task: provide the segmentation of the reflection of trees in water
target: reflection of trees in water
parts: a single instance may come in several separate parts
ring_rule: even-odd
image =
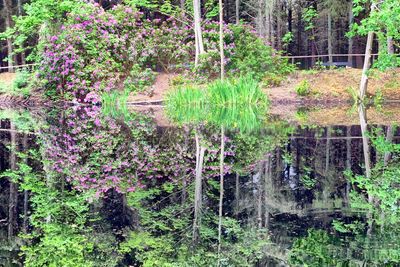
[[[41,130],[41,154],[46,160],[44,170],[34,169],[36,179],[43,181],[42,188],[31,180],[34,192],[30,200],[35,218],[30,218],[38,232],[35,242],[29,244],[32,253],[39,247],[43,257],[48,256],[44,251],[59,253],[43,245],[60,247],[60,243],[45,244],[44,240],[70,236],[71,243],[85,241],[86,246],[72,253],[88,264],[112,264],[119,261],[128,264],[143,262],[158,264],[172,261],[193,263],[201,259],[203,264],[228,263],[238,266],[250,266],[257,263],[261,265],[273,259],[284,262],[290,261],[288,252],[295,237],[309,237],[308,228],[330,230],[333,218],[346,218],[344,222],[352,222],[355,218],[343,216],[351,201],[348,196],[352,187],[342,172],[350,168],[356,173],[361,173],[360,164],[363,160],[361,132],[359,127],[299,128],[287,139],[289,132],[282,124],[246,134],[235,131],[226,131],[223,167],[223,201],[220,205],[220,173],[221,129],[214,126],[197,126],[195,132],[191,127],[175,128],[160,128],[144,118],[139,123],[105,117],[101,114],[87,110],[81,113],[67,110],[60,122],[57,116],[50,120],[50,128]],[[99,198],[93,197],[96,187],[83,188],[80,179],[89,173],[94,185],[99,185],[110,173],[119,178],[106,186],[107,190],[99,194]],[[134,190],[127,190],[135,183],[126,184],[128,175],[135,176],[142,186],[136,186]],[[24,212],[24,194],[20,192],[17,212]],[[377,154],[372,148],[371,157],[373,162],[377,161]],[[35,195],[49,195],[53,198],[35,199]],[[15,232],[21,231],[24,222],[20,220]],[[73,203],[72,212],[66,212],[69,208],[64,203]],[[25,147],[24,140],[18,137],[16,142]],[[331,242],[332,235],[328,235],[322,243]],[[221,228],[221,240],[219,243],[218,226],[220,222]],[[103,171],[106,165],[112,167],[108,172]],[[359,216],[361,223],[367,222],[363,216]],[[29,181],[24,181],[19,187],[25,187]],[[219,222],[220,208],[224,211]],[[26,162],[32,166],[33,158]],[[385,151],[380,158],[387,158]],[[10,210],[3,205],[6,214]],[[217,244],[222,244],[219,253]],[[51,232],[48,225],[55,227]],[[371,238],[377,234],[373,230]],[[1,186],[8,184],[3,180]],[[196,202],[198,212],[195,216]],[[64,228],[69,231],[60,232]]]

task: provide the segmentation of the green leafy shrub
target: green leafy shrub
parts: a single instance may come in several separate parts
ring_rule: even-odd
[[[273,73],[267,72],[262,81],[262,85],[266,87],[276,87],[281,85],[285,78],[283,75],[275,74],[277,73]]]
[[[16,72],[16,76],[12,86],[15,94],[26,96],[30,95],[31,91],[31,89],[29,85],[32,75],[29,71],[25,70],[21,70]]]
[[[232,25],[231,28],[233,32],[233,36],[235,41],[235,49],[228,67],[234,73],[238,73],[244,75],[251,75],[257,80],[262,80],[267,73],[273,73],[277,75],[286,75],[295,70],[295,65],[288,64],[287,60],[282,58],[269,46],[264,43],[265,42],[253,32],[251,27],[244,25]]]
[[[300,96],[307,96],[311,93],[311,89],[308,81],[306,80],[302,80],[295,88],[295,92]]]

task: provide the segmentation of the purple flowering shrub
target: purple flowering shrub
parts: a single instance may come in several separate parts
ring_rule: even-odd
[[[194,68],[193,63],[195,54],[193,26],[178,22],[174,18],[148,20],[144,19],[144,14],[124,5],[117,5],[107,12],[96,3],[87,2],[81,12],[68,14],[66,23],[60,27],[58,34],[50,37],[43,51],[41,66],[38,76],[43,82],[46,95],[82,102],[91,102],[87,97],[88,93],[96,94],[98,99],[101,94],[113,90],[142,91],[150,87],[154,82],[156,70],[172,71],[187,73],[191,79],[206,81],[217,76],[220,68],[218,22],[205,22],[203,35],[206,53],[201,57],[199,66]],[[272,49],[268,49],[255,34],[243,26],[224,25],[224,49],[226,70],[233,73],[238,72],[253,72],[269,70],[273,64],[272,55]],[[250,50],[246,52],[245,46],[249,46]]]
[[[44,50],[42,66],[39,71],[39,77],[45,81],[46,92],[56,95],[61,95],[67,99],[75,99],[81,102],[85,100],[86,95],[90,92],[99,94],[115,89],[122,89],[124,80],[131,75],[130,69],[140,61],[145,62],[150,55],[146,52],[145,35],[141,31],[141,12],[134,12],[131,8],[119,6],[108,12],[100,8],[98,4],[90,4],[83,14],[70,14],[68,23],[62,26],[58,36],[52,36]],[[145,76],[140,78],[152,79],[152,77]]]

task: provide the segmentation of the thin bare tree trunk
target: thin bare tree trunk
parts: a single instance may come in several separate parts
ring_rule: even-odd
[[[225,139],[224,128],[225,127],[221,126],[221,141],[220,162],[220,187],[219,208],[219,213],[218,234],[218,266],[220,266],[221,252],[221,246],[222,226],[223,205],[224,187],[224,159]]]
[[[373,44],[374,32],[370,31],[368,34],[366,47],[365,54],[364,64],[362,74],[360,85],[360,90],[359,95],[360,93],[360,99],[363,100],[365,96],[367,91],[368,81],[368,71],[370,67],[371,63],[372,46]],[[372,3],[371,9],[371,13],[375,11],[376,7],[376,3]]]
[[[264,213],[264,227],[268,229],[269,228],[270,214],[268,204],[268,194],[271,194],[272,192],[272,155],[268,155],[266,159],[265,167],[264,182],[264,204],[265,208]]]
[[[10,0],[5,0],[3,1],[5,13],[5,23],[6,29],[8,29],[12,27],[12,1]],[[14,69],[13,64],[14,66],[13,59],[13,46],[11,38],[7,38],[8,61],[8,71],[13,73]]]
[[[10,179],[9,182],[10,186],[9,195],[9,199],[8,222],[8,238],[10,241],[13,239],[16,227],[16,216],[17,210],[18,192],[16,183],[14,182]],[[16,136],[15,127],[13,123],[11,121],[10,129],[13,130],[10,134],[11,136],[10,140],[11,144],[10,153],[10,169],[12,170],[16,170],[16,151],[17,147],[16,142]]]
[[[329,9],[328,16],[328,48],[329,64],[331,65],[333,64],[333,60],[332,53],[333,55],[332,38],[332,15],[330,10]]]
[[[278,50],[282,50],[282,43],[283,27],[282,14],[281,16],[282,10],[282,5],[280,1],[276,1],[277,7],[276,5],[276,9],[277,13],[276,12],[277,20],[277,30],[276,34],[277,44],[277,48]]]
[[[196,161],[195,184],[195,195],[194,204],[195,212],[194,210],[193,232],[193,243],[195,244],[198,242],[199,238],[200,219],[202,204],[202,172],[204,157],[205,149],[200,143],[199,137],[197,131],[195,135],[196,143]]]
[[[325,162],[325,172],[324,170],[325,175],[327,175],[329,170],[330,160],[330,152],[331,132],[331,128],[329,125],[327,128],[327,132],[326,137],[327,135],[326,145]]]
[[[18,16],[22,16],[23,14],[22,4],[22,0],[17,0]],[[26,58],[25,51],[24,51],[22,52],[21,53],[21,64],[24,65],[26,64]]]
[[[23,232],[26,233],[27,233],[28,227],[28,210],[29,192],[26,190],[24,190],[24,200],[23,215],[24,213],[23,220]],[[28,135],[26,134],[24,134],[23,141],[23,151],[27,151],[28,147]],[[24,159],[24,163],[27,164],[27,159]]]
[[[353,50],[353,37],[349,37],[348,42],[348,63],[352,68],[353,64],[353,56],[352,58]],[[350,1],[349,4],[349,10],[348,14],[349,18],[349,28],[350,30],[354,21],[353,6],[353,1]]]
[[[259,172],[257,184],[257,218],[258,228],[261,228],[262,226],[262,202],[263,198],[262,191],[262,180],[263,174],[262,169],[263,167],[261,163],[259,165]]]
[[[239,179],[240,177],[238,173],[236,173],[235,182],[235,209],[234,213],[236,218],[238,218],[239,212],[240,194],[240,181]]]
[[[352,165],[351,158],[351,138],[348,138],[346,141],[346,169],[350,171],[351,171],[351,163]],[[349,203],[350,184],[350,181],[347,181],[346,186],[346,199],[345,201],[347,206]],[[351,127],[349,126],[347,126],[346,137],[350,137],[351,135]]]
[[[389,125],[387,129],[386,140],[388,143],[392,143],[393,141],[394,134],[393,127],[392,125]],[[391,156],[391,152],[385,152],[384,157],[384,166],[388,166],[387,165],[389,161]]]
[[[204,54],[204,47],[202,35],[201,22],[201,5],[200,0],[193,0],[194,20],[195,41],[196,50],[195,61],[195,66],[197,67],[199,62],[199,58],[201,54]]]
[[[220,59],[220,77],[222,81],[224,78],[224,50],[223,31],[223,4],[222,0],[219,0],[219,41]]]
[[[387,41],[388,51],[389,54],[394,54],[394,42],[392,37],[387,37]]]
[[[361,130],[362,134],[363,146],[363,150],[365,166],[366,176],[369,180],[371,176],[371,168],[370,155],[369,138],[367,134],[367,121],[365,111],[365,109],[363,105],[359,105],[359,113]]]
[[[182,11],[182,14],[184,12],[185,8],[185,0],[180,0],[180,7]]]
[[[270,15],[270,10],[271,8],[269,2],[270,2],[269,0],[265,0],[265,34],[265,38],[268,43],[272,42],[271,41],[271,32]]]
[[[236,24],[239,24],[240,22],[240,0],[235,0],[235,20]]]

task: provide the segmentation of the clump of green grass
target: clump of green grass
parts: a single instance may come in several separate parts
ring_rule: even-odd
[[[257,81],[250,77],[241,77],[240,79],[234,80],[217,81],[209,85],[208,88],[210,98],[209,102],[213,105],[230,106],[234,105],[238,106],[259,104],[264,105],[267,103],[267,99],[264,93],[260,89]]]
[[[295,91],[297,95],[302,96],[307,96],[311,94],[311,88],[309,82],[307,80],[303,80],[295,87]]]
[[[207,100],[207,91],[204,90],[200,88],[194,87],[180,87],[168,94],[166,100],[168,105],[173,107],[184,106],[202,106],[206,104]]]
[[[208,122],[220,126],[224,126],[232,128],[238,128],[242,130],[247,131],[258,128],[266,111],[268,102],[266,96],[260,89],[257,81],[249,77],[244,77],[234,80],[216,81],[212,83],[205,89],[189,87],[185,88],[181,87],[170,93],[167,98],[167,114],[178,124]]]

